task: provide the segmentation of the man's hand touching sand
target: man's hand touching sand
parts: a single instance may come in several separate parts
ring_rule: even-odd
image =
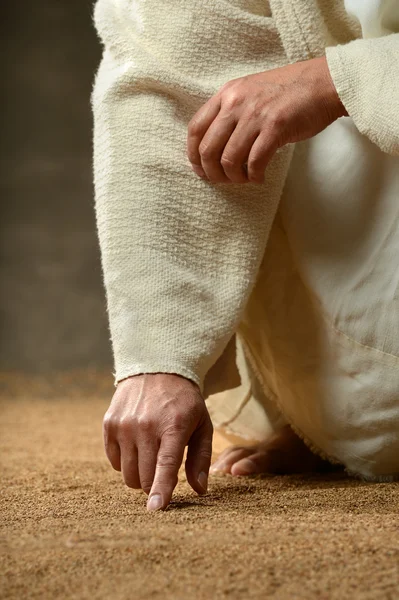
[[[114,469],[121,471],[126,485],[132,488],[142,488],[149,496],[147,506],[149,510],[164,509],[169,503],[178,479],[178,471],[182,463],[185,447],[189,445],[185,467],[188,482],[197,493],[202,494],[207,491],[207,481],[211,458],[213,427],[204,401],[197,386],[191,381],[175,374],[156,373],[137,375],[120,382],[104,417],[103,429],[106,454]]]
[[[340,117],[348,115],[334,87],[325,56],[246,76],[229,81],[197,111],[188,124],[187,156],[195,173],[211,183],[263,183],[265,169],[276,151],[286,144],[305,140],[316,135]]]

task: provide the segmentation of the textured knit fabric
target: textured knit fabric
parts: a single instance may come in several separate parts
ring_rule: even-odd
[[[202,181],[192,171],[186,155],[187,124],[196,111],[228,81],[250,73],[282,66],[287,60],[265,0],[204,0],[164,0],[160,3],[152,1],[99,0],[95,12],[95,23],[105,47],[93,94],[94,124],[94,159],[97,218],[115,362],[115,381],[143,372],[174,372],[191,379],[203,390],[205,375],[223,352],[236,328],[255,280],[281,193],[292,149],[287,147],[277,154],[269,167],[264,185],[215,185]]]
[[[399,155],[399,33],[376,39],[356,40],[344,47],[339,46],[327,48],[326,55],[330,71],[338,93],[347,111],[352,118],[358,130],[376,144],[383,152]]]

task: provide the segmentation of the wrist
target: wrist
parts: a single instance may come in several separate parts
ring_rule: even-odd
[[[177,382],[187,382],[193,386],[196,390],[196,391],[200,392],[200,389],[197,383],[193,381],[193,380],[178,373],[158,372],[147,372],[128,376],[118,382],[118,386],[123,383],[138,379],[140,378],[146,381],[150,380],[158,385],[162,386],[167,385],[172,381]]]

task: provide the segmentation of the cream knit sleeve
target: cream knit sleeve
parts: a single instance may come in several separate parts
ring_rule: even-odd
[[[399,34],[395,33],[382,37],[356,40],[344,45],[326,48],[326,56],[330,72],[340,98],[359,131],[365,135],[383,151],[390,154],[399,155]]]
[[[289,148],[277,154],[267,171],[266,184],[227,185],[206,183],[193,173],[186,155],[187,126],[190,119],[205,101],[217,92],[224,82],[241,74],[233,66],[238,65],[245,74],[251,67],[239,61],[243,48],[252,61],[256,51],[263,62],[266,43],[258,36],[253,37],[254,48],[248,49],[227,30],[223,4],[209,24],[218,31],[217,40],[199,19],[206,16],[197,0],[182,0],[181,6],[174,0],[175,11],[171,13],[167,2],[139,2],[102,0],[96,6],[95,23],[104,45],[103,58],[96,77],[92,98],[94,121],[94,172],[96,216],[115,365],[115,383],[131,375],[155,372],[177,373],[197,383],[202,391],[206,373],[221,355],[237,327],[257,275],[286,174],[291,153]]]

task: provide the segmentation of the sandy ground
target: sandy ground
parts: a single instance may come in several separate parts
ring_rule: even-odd
[[[47,381],[3,374],[0,379],[1,472],[1,530],[0,597],[7,600],[36,598],[85,599],[203,599],[226,598],[245,600],[254,598],[353,599],[399,599],[399,484],[372,484],[355,481],[341,474],[254,478],[212,477],[208,496],[200,498],[191,491],[182,476],[170,508],[164,512],[148,514],[145,509],[145,495],[124,486],[120,475],[108,465],[102,448],[101,423],[113,388],[110,377],[76,373]],[[216,436],[214,445],[220,450],[224,442]]]

